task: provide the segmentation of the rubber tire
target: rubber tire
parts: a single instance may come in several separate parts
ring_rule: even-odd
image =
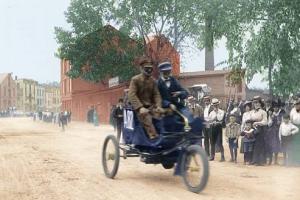
[[[188,147],[186,151],[182,157],[181,164],[181,172],[184,184],[188,189],[188,190],[192,192],[197,193],[201,192],[206,186],[208,181],[209,175],[209,164],[206,152],[199,146],[197,145],[192,145]],[[202,164],[203,166],[204,173],[199,185],[196,187],[192,187],[189,183],[187,179],[185,167],[186,166],[187,156],[191,153],[195,153],[200,155]]]
[[[172,169],[174,167],[174,163],[162,163],[162,166],[166,169]]]
[[[117,139],[114,135],[110,135],[106,137],[103,144],[102,153],[102,166],[106,177],[113,179],[116,175],[119,167],[120,157],[119,143],[118,143]],[[114,145],[115,151],[115,162],[113,168],[111,172],[108,172],[107,165],[106,161],[105,156],[107,145],[110,140],[111,140]]]

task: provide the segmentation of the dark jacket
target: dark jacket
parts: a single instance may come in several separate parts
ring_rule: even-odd
[[[184,107],[184,98],[185,100],[188,96],[188,93],[179,83],[174,77],[170,77],[169,79],[170,83],[170,87],[168,88],[165,82],[162,78],[159,78],[158,83],[158,88],[162,98],[162,106],[165,107],[169,107],[170,104],[173,104],[180,108],[180,107]],[[179,96],[175,97],[172,96],[173,91],[174,92],[178,92],[179,90],[181,93]]]
[[[113,113],[113,117],[118,121],[116,122],[123,122],[123,108],[121,108],[118,106],[117,106]]]
[[[153,78],[151,77],[147,77],[142,74],[141,74],[134,76],[131,80],[129,88],[128,97],[129,100],[134,110],[137,110],[142,107],[151,107],[149,106],[161,107],[161,97],[158,90],[157,85]]]

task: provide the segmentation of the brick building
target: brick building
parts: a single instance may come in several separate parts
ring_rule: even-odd
[[[246,99],[246,85],[244,80],[242,84],[241,84],[237,86],[233,87],[229,85],[227,80],[226,78],[229,74],[230,70],[217,70],[213,71],[207,71],[189,72],[181,73],[179,77],[179,80],[182,85],[186,88],[195,84],[207,84],[211,89],[211,96],[218,98],[221,102],[223,106],[230,97],[237,99],[235,100],[242,99]]]
[[[124,89],[128,87],[128,83],[124,83],[120,85],[110,88],[102,83],[90,83],[81,79],[71,79],[65,74],[70,68],[70,64],[68,60],[63,59],[61,62],[61,99],[62,103],[61,110],[66,110],[72,112],[72,119],[80,121],[86,121],[87,117],[87,113],[89,109],[93,106],[95,106],[99,117],[100,123],[108,123],[109,119],[111,106],[117,103],[118,99],[123,96]]]
[[[6,110],[10,107],[16,107],[17,101],[17,89],[16,84],[12,77],[12,73],[0,73],[0,111],[5,110]]]

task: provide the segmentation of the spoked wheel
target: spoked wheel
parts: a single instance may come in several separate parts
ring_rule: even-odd
[[[181,165],[182,175],[184,183],[188,189],[189,191],[197,193],[201,192],[205,187],[208,181],[209,173],[209,166],[207,156],[205,151],[199,146],[195,145],[190,145],[187,149],[185,153],[182,158]]]
[[[119,165],[120,157],[119,145],[117,140],[115,136],[111,135],[110,135],[106,137],[103,145],[102,154],[102,164],[105,175],[109,178],[114,178],[117,173]]]

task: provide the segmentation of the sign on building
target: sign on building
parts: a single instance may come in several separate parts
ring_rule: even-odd
[[[110,79],[109,80],[109,88],[114,87],[118,85],[119,85],[119,77],[118,76]]]

